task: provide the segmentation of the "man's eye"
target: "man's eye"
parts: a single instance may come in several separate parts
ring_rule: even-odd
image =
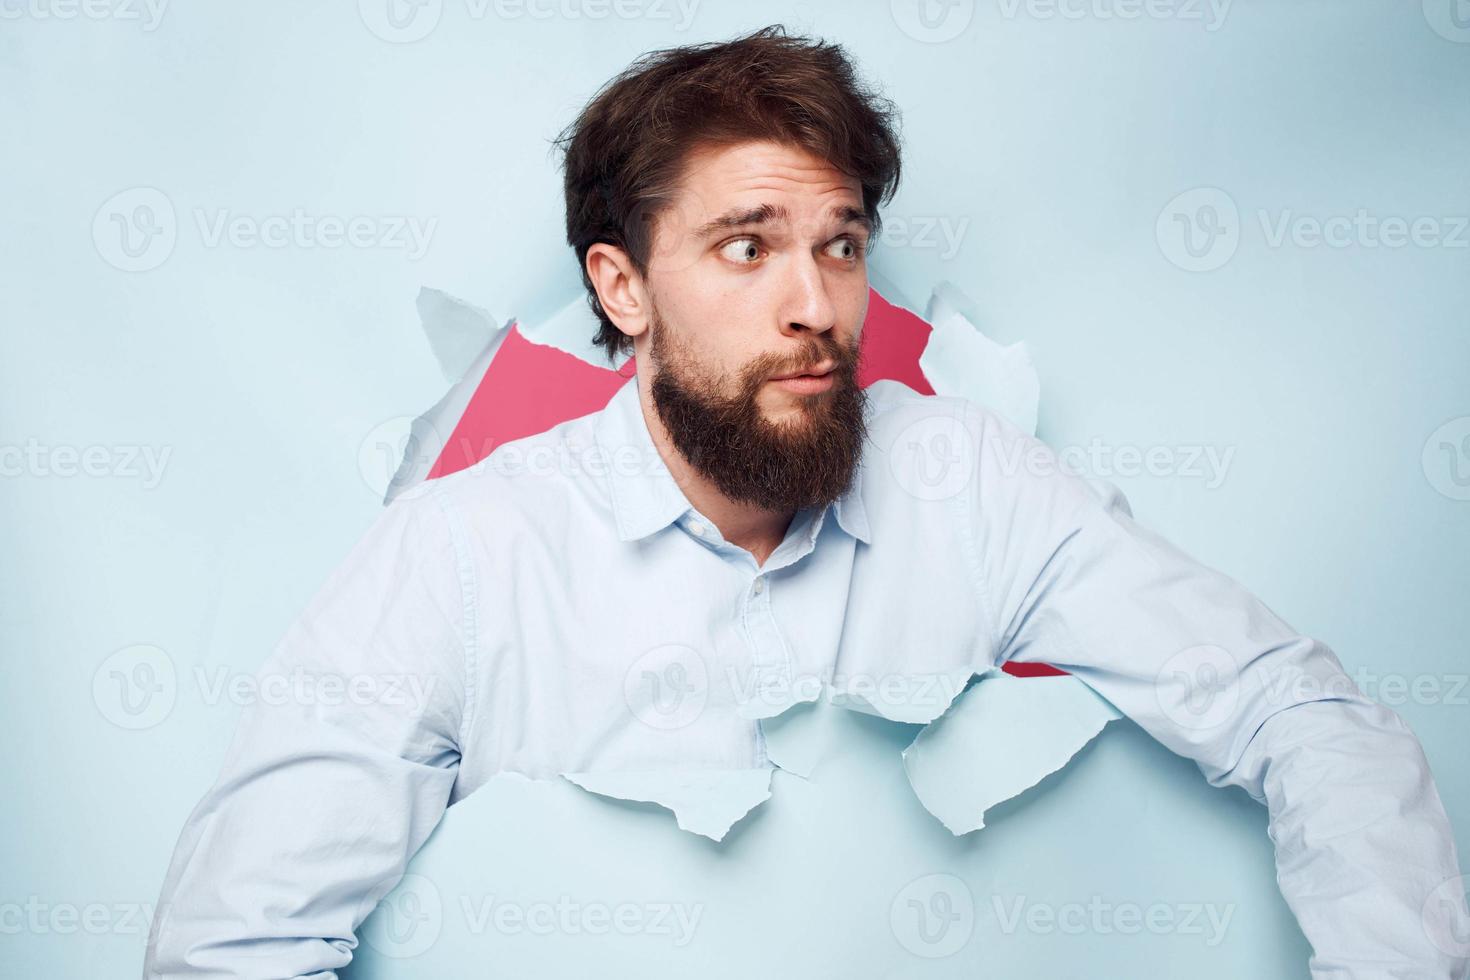
[[[760,245],[755,239],[745,238],[732,240],[721,247],[721,251],[725,258],[740,264],[750,264],[760,257]]]
[[[833,257],[849,261],[857,259],[862,253],[862,246],[860,242],[848,235],[829,243],[828,248]],[[830,251],[835,248],[836,252]]]

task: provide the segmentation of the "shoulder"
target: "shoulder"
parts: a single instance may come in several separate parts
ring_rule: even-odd
[[[569,501],[596,499],[604,496],[592,426],[596,412],[561,422],[541,432],[501,443],[478,462],[455,472],[429,480],[406,491],[400,498],[416,495],[447,509],[452,517],[479,524],[488,516],[501,525],[535,518],[539,514],[565,514]]]
[[[894,488],[894,498],[911,504],[917,501],[953,501],[967,508],[979,507],[1002,516],[1021,506],[1074,506],[1098,503],[1108,512],[1131,513],[1126,499],[1113,483],[1088,476],[1046,443],[985,405],[960,396],[923,395],[896,381],[884,380],[870,384],[864,490],[879,498],[883,487]]]
[[[997,445],[1020,444],[1023,450],[1038,441],[994,411],[970,399],[959,396],[922,394],[898,381],[883,379],[868,385],[868,402],[865,415],[868,433],[868,447],[876,456],[889,459],[892,466],[899,457],[919,452],[938,453],[973,470],[979,463],[986,446],[992,455]]]

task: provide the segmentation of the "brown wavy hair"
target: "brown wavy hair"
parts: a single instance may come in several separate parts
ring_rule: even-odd
[[[589,246],[602,242],[626,250],[639,275],[646,276],[656,220],[674,200],[684,161],[693,150],[764,139],[805,150],[859,181],[873,241],[881,228],[878,209],[896,193],[900,176],[899,114],[894,104],[863,84],[844,50],[838,45],[788,34],[782,25],[772,25],[734,39],[648,52],[603,86],[554,142],[563,150],[567,242],[576,253],[589,304],[601,324],[593,343],[605,348],[609,363],[632,351],[632,341],[607,318],[585,265]]]

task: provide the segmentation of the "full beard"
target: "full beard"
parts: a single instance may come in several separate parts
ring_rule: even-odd
[[[652,351],[657,370],[651,386],[652,401],[673,444],[694,469],[709,479],[726,498],[778,512],[822,506],[835,500],[851,487],[866,436],[864,413],[866,393],[857,383],[861,347],[856,343],[847,349],[821,335],[813,339],[801,364],[813,364],[825,358],[834,359],[833,384],[826,392],[797,398],[798,415],[775,423],[765,417],[757,401],[763,382],[791,360],[773,354],[759,358],[742,370],[735,395],[724,398],[717,380],[699,377],[685,348],[670,337],[655,312],[652,325]]]

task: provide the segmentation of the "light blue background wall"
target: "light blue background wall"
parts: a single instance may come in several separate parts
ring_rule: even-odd
[[[993,337],[1029,342],[1042,377],[1041,434],[1055,445],[1169,448],[1173,472],[1114,477],[1143,521],[1249,586],[1292,624],[1327,641],[1421,736],[1463,848],[1470,847],[1470,690],[1464,686],[1470,625],[1470,378],[1470,31],[1449,18],[1451,0],[1237,0],[1226,7],[1164,2],[1129,20],[1125,0],[1080,3],[958,2],[931,32],[886,3],[698,3],[686,27],[672,2],[598,20],[570,0],[546,18],[461,0],[429,4],[423,39],[397,44],[374,3],[168,4],[160,17],[108,0],[69,20],[62,0],[0,2],[0,124],[5,134],[0,320],[0,642],[7,749],[0,761],[0,956],[6,976],[131,976],[140,969],[146,921],[182,820],[214,775],[239,708],[209,685],[254,670],[314,589],[374,516],[387,463],[360,449],[379,425],[419,412],[444,389],[411,305],[421,283],[533,320],[576,295],[575,265],[562,242],[558,177],[547,142],[600,83],[647,49],[722,37],[777,20],[842,41],[905,111],[906,179],[873,263],[916,304],[939,278],[958,282]],[[1220,792],[1126,721],[1115,725],[1067,771],[958,842],[916,806],[895,754],[913,731],[843,718],[852,751],[806,784],[778,773],[775,799],[719,847],[676,832],[668,815],[586,797],[569,786],[494,784],[453,811],[415,868],[442,909],[423,953],[383,936],[353,975],[682,975],[1023,976],[1303,977],[1308,949],[1276,889],[1264,811],[1242,794]],[[694,940],[681,947],[652,927],[632,936],[536,935],[474,925],[486,898],[526,907],[563,896],[578,904],[699,907]],[[312,218],[365,216],[374,237],[397,215],[435,224],[426,249],[211,244],[201,227],[226,212],[253,225],[297,209]],[[1058,913],[1093,901],[1229,911],[1228,930],[1130,935],[1111,927],[1007,929],[995,901]],[[942,960],[916,956],[889,924],[912,879],[955,874],[975,897],[961,950]],[[163,650],[178,685],[169,709],[135,731],[108,683],[108,657],[140,643]],[[148,201],[153,187],[174,211],[172,251],[143,252],[133,273],[109,217]],[[1362,222],[1336,245],[1314,244],[1299,222],[1363,214],[1375,221],[1420,219],[1419,242],[1391,248]],[[1232,456],[1220,480],[1182,466],[1194,446]],[[129,455],[167,452],[160,479]],[[1196,223],[1192,258],[1174,214]],[[91,446],[92,475],[66,473]]]

